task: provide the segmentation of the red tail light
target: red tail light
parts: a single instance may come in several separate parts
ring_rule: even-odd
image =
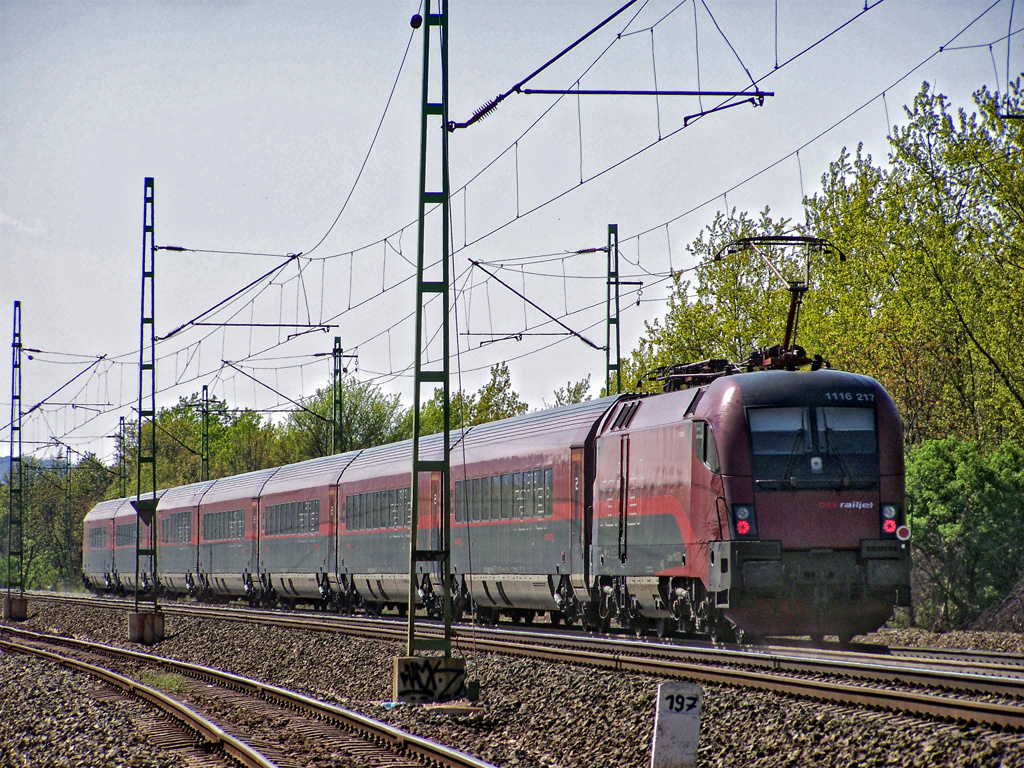
[[[899,505],[893,504],[883,504],[881,507],[881,515],[880,522],[881,524],[880,535],[885,538],[889,538],[898,537],[898,531],[906,527],[903,523],[903,518],[902,511]]]
[[[740,538],[757,539],[757,527],[755,509],[753,505],[745,504],[735,504],[730,506],[730,514],[734,536]]]

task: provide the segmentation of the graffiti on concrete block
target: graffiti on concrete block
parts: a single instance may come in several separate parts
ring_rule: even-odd
[[[395,659],[395,686],[394,697],[396,701],[408,703],[419,703],[445,701],[459,698],[464,695],[465,679],[465,664],[463,659],[406,657]]]

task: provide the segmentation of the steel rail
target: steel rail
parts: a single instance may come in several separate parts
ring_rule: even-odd
[[[722,667],[717,668],[669,660],[645,659],[615,653],[589,650],[555,649],[544,646],[529,646],[518,642],[510,645],[477,639],[477,646],[484,649],[555,661],[569,662],[581,665],[717,684],[745,687],[842,704],[853,704],[942,719],[982,724],[1018,731],[1024,730],[1024,707],[917,693],[835,683]]]
[[[67,645],[120,658],[163,666],[189,676],[214,682],[330,722],[342,729],[352,732],[366,740],[375,742],[392,751],[403,752],[430,765],[448,768],[496,768],[493,765],[455,749],[409,733],[374,719],[278,686],[209,667],[68,637],[49,635],[7,626],[4,631],[40,642]]]
[[[920,658],[932,661],[945,661],[959,663],[989,664],[996,660],[1001,661],[1003,666],[1018,667],[1024,668],[1024,654],[981,650],[954,648],[924,648],[908,646],[889,646],[889,653],[895,657]]]
[[[70,669],[87,673],[138,698],[146,700],[183,726],[196,733],[210,748],[219,750],[247,768],[277,768],[276,764],[248,745],[224,731],[215,724],[182,703],[156,690],[115,672],[49,651],[7,640],[0,640],[0,647],[11,652],[28,654],[59,663]]]
[[[843,658],[820,658],[800,655],[791,649],[747,649],[686,646],[554,632],[458,627],[453,637],[457,643],[492,640],[505,646],[522,642],[535,644],[562,645],[621,655],[648,655],[674,660],[699,661],[722,665],[741,665],[781,672],[842,676],[877,682],[888,682],[932,688],[950,689],[976,694],[993,694],[1013,698],[1024,698],[1024,677],[1007,677],[999,664],[931,659],[932,663],[948,666],[956,665],[955,669],[929,669],[911,666],[908,660],[892,656],[869,656],[866,660],[844,651]],[[172,615],[209,618],[212,610],[218,617],[241,621],[255,621],[284,628],[365,634],[369,624],[376,636],[400,641],[405,637],[404,624],[394,621],[361,618],[354,619],[322,614],[301,615],[292,613],[277,613],[241,608],[206,608],[183,606],[164,607]],[[426,623],[423,634],[429,635],[437,630]]]
[[[1024,680],[902,667],[885,670],[876,663],[867,668],[848,661],[834,661],[779,654],[630,642],[615,639],[548,633],[512,633],[478,627],[461,629],[454,636],[458,644],[472,643],[477,649],[642,673],[679,677],[716,683],[771,690],[797,696],[890,709],[932,717],[951,718],[1024,731],[1024,707],[927,694],[824,682],[782,676],[780,672],[799,672],[821,675],[830,674],[925,687],[954,688],[974,693],[1024,697]],[[366,634],[367,621],[312,614],[307,617],[237,608],[215,609],[165,605],[165,611],[176,615],[226,618],[239,621],[254,621],[286,628]],[[373,635],[400,641],[404,636],[404,624],[372,619]],[[767,672],[734,669],[735,665],[757,666],[772,670]],[[689,662],[694,658],[717,666],[704,666]],[[655,654],[663,658],[643,658],[641,653]],[[85,602],[96,606],[96,600],[86,597]],[[574,648],[559,648],[571,643]]]

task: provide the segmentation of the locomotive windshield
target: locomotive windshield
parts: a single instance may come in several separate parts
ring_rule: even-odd
[[[751,463],[754,482],[758,490],[780,490],[822,488],[867,490],[878,487],[879,465],[874,411],[871,407],[776,407],[748,408],[747,413],[750,432]]]

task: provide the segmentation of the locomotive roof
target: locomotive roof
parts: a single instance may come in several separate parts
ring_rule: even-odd
[[[738,389],[744,406],[764,404],[783,405],[809,405],[823,402],[825,393],[835,391],[881,391],[880,385],[872,378],[859,374],[828,369],[823,369],[816,371],[762,371],[732,375],[718,379],[709,385],[707,394],[725,398],[730,390]]]

